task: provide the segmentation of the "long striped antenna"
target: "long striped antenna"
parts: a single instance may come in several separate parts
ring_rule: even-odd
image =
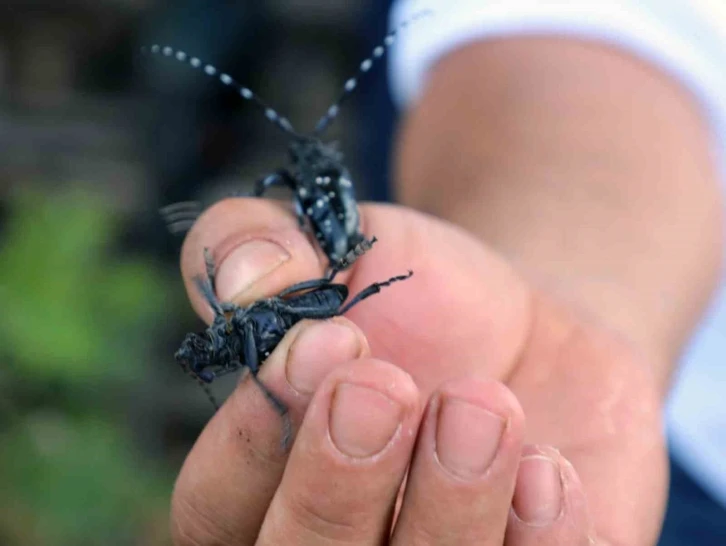
[[[242,98],[255,104],[255,106],[263,112],[267,119],[287,134],[297,137],[301,136],[295,130],[289,120],[270,107],[248,88],[240,84],[228,74],[220,71],[213,65],[204,62],[197,57],[188,55],[185,51],[177,50],[169,46],[162,46],[155,44],[148,48],[144,46],[141,50],[143,54],[149,53],[175,59],[180,62],[186,62],[195,69],[202,68],[204,73],[209,76],[217,79],[223,84],[227,86],[233,87]]]
[[[375,61],[382,58],[387,49],[394,43],[398,33],[411,24],[422,18],[433,14],[433,10],[425,10],[418,13],[402,23],[385,37],[381,44],[377,45],[373,50],[370,56],[363,60],[360,65],[357,75],[348,79],[345,83],[343,89],[338,98],[328,109],[324,115],[319,119],[312,134],[320,135],[339,114],[340,107],[346,98],[350,96],[357,86],[358,81],[363,74],[369,72]]]

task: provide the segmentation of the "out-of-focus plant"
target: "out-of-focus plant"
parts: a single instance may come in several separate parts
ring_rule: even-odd
[[[113,255],[110,249],[119,221],[107,204],[79,191],[71,191],[66,194],[44,196],[38,193],[26,193],[19,195],[0,241],[0,301],[2,305],[0,316],[0,339],[3,352],[10,351],[17,369],[44,380],[86,381],[89,376],[121,379],[135,376],[141,363],[133,358],[149,337],[141,334],[130,338],[129,333],[141,333],[152,326],[164,313],[164,303],[168,300],[165,283],[152,263]]]
[[[24,192],[11,202],[10,215],[0,233],[0,544],[57,546],[95,544],[156,544],[154,526],[165,521],[171,477],[145,460],[133,446],[123,420],[135,382],[146,380],[156,333],[179,301],[170,297],[168,280],[160,267],[148,259],[118,255],[112,248],[121,220],[110,205],[81,191],[70,190],[59,193]]]

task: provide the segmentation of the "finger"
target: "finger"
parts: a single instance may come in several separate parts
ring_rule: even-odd
[[[216,266],[216,285],[218,298],[223,301],[232,301],[240,305],[245,305],[262,298],[271,296],[299,281],[320,277],[325,268],[324,262],[299,227],[296,219],[285,207],[271,200],[235,198],[223,200],[211,207],[201,215],[188,234],[181,251],[181,264],[184,281],[193,306],[200,315],[208,321],[212,318],[211,310],[198,292],[192,280],[195,275],[206,275],[204,253],[205,248],[209,249]]]
[[[281,446],[282,420],[254,382],[247,378],[241,382],[203,431],[187,458],[176,483],[172,501],[172,527],[175,543],[179,545],[241,545],[254,543],[268,505],[281,478],[287,456]],[[368,354],[368,345],[362,333],[355,325],[343,318],[337,318],[330,321],[305,321],[298,324],[286,335],[261,368],[259,378],[288,408],[292,423],[299,423],[315,390],[327,374],[340,364]]]
[[[475,380],[468,378],[445,383],[432,397],[422,425],[400,512],[393,535],[393,545],[466,545],[498,546],[502,544],[513,494],[524,435],[524,419],[522,411],[514,395],[500,383],[489,380]]]
[[[325,544],[374,545],[384,544],[389,534],[391,514],[397,492],[407,468],[420,416],[419,393],[411,377],[397,367],[382,361],[367,359],[349,363],[330,374],[317,392],[308,410],[279,488],[272,502],[260,534],[258,545],[294,544],[299,546]]]
[[[587,512],[586,499],[582,484],[573,466],[554,448],[547,446],[526,446],[520,463],[515,491],[506,534],[506,546],[590,546],[599,543],[594,539],[593,528]]]
[[[444,380],[473,373],[483,368],[492,377],[505,377],[517,361],[531,323],[530,291],[510,266],[465,232],[448,223],[403,207],[378,204],[361,204],[360,211],[366,236],[379,238],[375,246],[335,280],[349,284],[351,297],[372,283],[413,270],[414,276],[357,305],[346,314],[365,332],[374,355],[401,367],[412,375],[427,398]],[[203,248],[209,247],[219,267],[217,286],[220,297],[241,304],[272,295],[297,282],[321,277],[327,265],[318,248],[300,231],[295,217],[287,208],[264,199],[238,199],[224,200],[205,212],[191,229],[182,251],[182,271],[194,308],[208,320],[212,314],[192,286],[191,277],[204,273]],[[448,362],[448,366],[437,366],[437,362]],[[273,242],[273,248],[262,243]],[[488,355],[482,363],[481,354]]]

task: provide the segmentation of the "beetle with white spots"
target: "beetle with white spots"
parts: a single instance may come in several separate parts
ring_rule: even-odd
[[[156,44],[147,49],[152,53],[187,63],[194,68],[203,67],[203,73],[218,80],[225,85],[236,89],[239,96],[255,105],[269,121],[290,136],[288,165],[262,178],[255,183],[252,195],[259,198],[272,186],[283,186],[291,190],[296,213],[301,228],[310,231],[327,257],[332,267],[365,239],[360,228],[360,218],[351,175],[344,164],[342,155],[334,146],[321,140],[322,134],[339,114],[341,103],[358,87],[358,77],[349,78],[345,83],[341,94],[318,121],[313,131],[307,134],[296,132],[290,121],[262,101],[254,92],[238,83],[228,74],[220,71],[213,65],[203,63],[198,57],[190,57],[186,52]],[[182,233],[188,230],[197,218],[201,208],[193,203],[176,203],[161,210],[171,233]],[[375,47],[371,56],[362,61],[359,68],[360,75],[369,72],[375,61],[381,58],[387,48],[394,44],[397,33],[416,20],[432,13],[426,10],[412,18],[387,35],[382,44]]]

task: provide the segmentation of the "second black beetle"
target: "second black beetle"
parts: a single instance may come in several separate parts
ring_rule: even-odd
[[[326,277],[302,282],[289,287],[274,297],[257,301],[247,307],[240,307],[232,303],[222,303],[215,297],[214,264],[209,254],[205,253],[208,279],[195,278],[196,285],[214,312],[214,321],[204,332],[187,334],[175,357],[185,370],[201,382],[206,384],[221,376],[247,368],[253,379],[284,420],[283,447],[288,447],[291,431],[287,408],[257,377],[261,365],[294,325],[304,319],[326,319],[342,315],[358,303],[393,283],[411,278],[413,272],[369,285],[345,304],[348,294],[347,285],[332,282],[339,271],[348,267],[377,241],[375,237],[370,240],[364,240],[338,263]]]

